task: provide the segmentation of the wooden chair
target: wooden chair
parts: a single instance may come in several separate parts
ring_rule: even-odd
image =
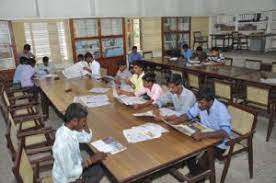
[[[266,141],[270,141],[269,140],[274,124],[273,120],[275,116],[275,110],[276,102],[272,94],[272,90],[271,87],[257,84],[253,83],[247,83],[245,84],[246,92],[245,98],[244,100],[244,104],[256,109],[260,112],[263,111],[267,113],[269,117],[269,122],[267,132]]]
[[[213,79],[214,88],[215,96],[221,101],[225,103],[228,103],[233,101],[232,90],[232,82],[223,80]]]
[[[249,48],[248,45],[248,37],[243,35],[236,31],[233,31],[231,36],[232,38],[232,44],[231,46],[233,50],[235,47],[235,45],[237,49],[241,50],[243,45],[245,45],[247,50]]]
[[[227,142],[228,148],[226,151],[219,159],[224,161],[224,167],[222,173],[221,179],[220,183],[224,183],[229,167],[231,162],[232,156],[243,152],[247,152],[248,156],[249,171],[250,177],[251,179],[253,176],[253,136],[255,132],[257,120],[257,114],[254,110],[250,109],[245,106],[239,104],[235,104],[231,103],[228,107],[229,113],[231,114],[232,134]]]
[[[189,88],[196,93],[200,90],[201,81],[200,76],[198,73],[192,72],[187,72],[186,75],[186,80],[187,84],[186,82],[188,88]]]
[[[257,70],[261,70],[261,66],[262,62],[263,61],[259,60],[246,59],[245,62],[245,68]]]
[[[233,58],[225,57],[224,60],[224,64],[228,66],[232,66],[233,62]]]
[[[146,60],[151,60],[153,57],[153,52],[151,51],[147,51],[143,52],[143,58]]]
[[[49,152],[50,149],[51,151],[51,147],[44,147],[39,149],[33,150],[34,151],[28,153],[28,152],[24,147],[24,143],[25,142],[21,141],[19,146],[19,150],[16,156],[16,159],[13,167],[12,170],[17,182],[22,183],[52,183],[52,180],[51,171],[53,163],[53,159],[52,155],[47,154],[35,159],[36,160],[30,160],[28,156],[28,154],[33,154],[31,155],[38,154]],[[43,164],[47,163],[46,166]],[[42,172],[43,174],[45,176],[42,176]]]
[[[198,45],[203,46],[203,44],[206,44],[207,50],[208,48],[208,39],[207,37],[203,37],[201,31],[197,31],[193,32],[194,41],[193,42],[193,51],[195,48],[195,44],[200,44]]]
[[[276,72],[276,62],[272,62],[271,71],[272,72]]]
[[[12,159],[13,161],[18,150],[18,147],[19,139],[24,139],[24,144],[26,149],[30,149],[38,147],[42,147],[48,145],[52,145],[54,141],[54,135],[53,137],[54,130],[50,127],[44,127],[44,124],[42,123],[43,117],[42,115],[38,115],[19,117],[13,118],[10,113],[9,116],[9,121],[6,132],[5,136],[7,141],[7,147],[10,149]]]

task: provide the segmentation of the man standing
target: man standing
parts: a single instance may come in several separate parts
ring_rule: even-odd
[[[34,60],[35,56],[31,53],[30,49],[31,51],[31,45],[27,44],[25,44],[23,48],[23,52],[21,54],[20,53],[18,58],[23,57],[25,57],[29,59],[29,58],[33,58]]]
[[[82,159],[79,146],[80,143],[89,143],[92,138],[92,131],[88,128],[86,120],[88,113],[87,109],[79,103],[71,103],[68,107],[65,113],[65,121],[64,125],[59,128],[56,133],[55,141],[53,146],[53,150],[54,164],[52,172],[53,180],[54,183],[66,183],[73,182],[78,180],[82,180],[86,183],[96,182],[100,182],[104,174],[102,168],[98,163],[106,158],[106,154],[102,153],[97,153],[91,156],[85,160]]]

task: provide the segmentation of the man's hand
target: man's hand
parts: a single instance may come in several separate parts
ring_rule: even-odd
[[[135,110],[142,108],[142,105],[138,104],[134,104],[133,107],[133,109],[137,109]]]
[[[161,121],[163,118],[160,113],[160,110],[156,107],[153,108],[153,113],[155,121]]]
[[[83,70],[85,70],[91,73],[92,72],[90,68],[86,67],[83,67]]]
[[[99,152],[91,156],[90,157],[89,159],[91,160],[92,164],[99,162],[106,159],[107,155],[108,154],[101,152]]]
[[[199,132],[195,132],[192,136],[195,140],[200,141],[205,138],[206,138],[205,133],[200,132],[198,131]]]

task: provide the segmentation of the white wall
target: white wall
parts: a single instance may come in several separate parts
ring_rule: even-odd
[[[126,16],[134,17],[175,16],[206,16],[218,14],[236,14],[240,12],[257,11],[276,9],[276,0],[79,0],[81,1],[73,0],[0,0],[0,19],[15,19],[38,18],[61,18],[96,17],[128,17]]]

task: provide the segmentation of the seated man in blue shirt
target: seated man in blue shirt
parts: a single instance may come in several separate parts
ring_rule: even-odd
[[[142,58],[141,54],[137,52],[137,46],[133,46],[132,48],[132,52],[130,53],[128,58],[129,64],[130,65],[135,61],[142,60]]]
[[[195,140],[199,141],[206,138],[219,138],[224,139],[228,138],[231,133],[231,127],[230,120],[231,122],[231,117],[226,106],[215,98],[213,91],[209,88],[205,88],[200,91],[197,99],[197,103],[187,111],[187,113],[176,119],[171,122],[173,124],[180,124],[187,121],[197,117],[201,118],[200,119],[200,123],[209,128],[215,130],[211,132],[195,132],[192,136]],[[198,163],[195,156],[187,160],[187,164],[189,169],[192,176],[196,175],[207,169],[209,167],[207,153],[206,153],[199,159]],[[222,140],[215,148],[214,156],[217,157],[223,154],[227,148],[227,145],[225,144],[225,140]]]
[[[190,59],[192,56],[192,51],[189,47],[188,44],[184,44],[182,47],[183,49],[181,54],[183,55],[186,60],[190,60]]]

